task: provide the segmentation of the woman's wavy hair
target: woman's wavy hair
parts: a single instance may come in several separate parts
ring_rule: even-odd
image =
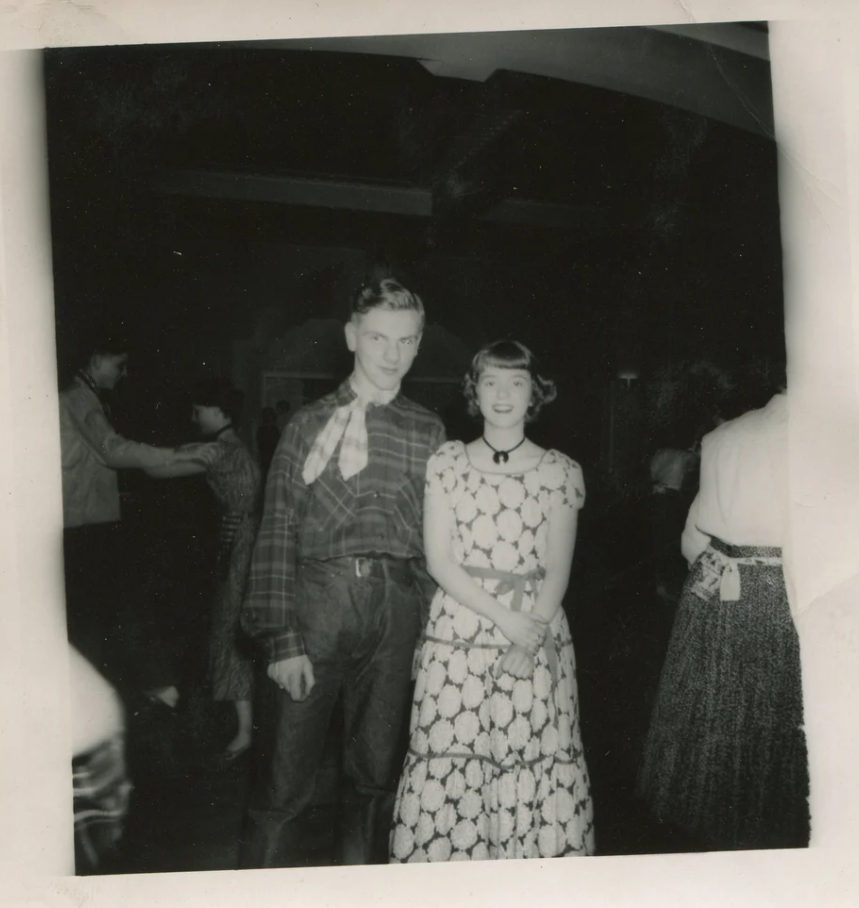
[[[541,376],[537,359],[530,349],[517,341],[509,340],[501,340],[490,344],[479,351],[474,357],[463,384],[463,393],[467,402],[468,413],[474,417],[480,417],[480,411],[477,394],[477,387],[482,373],[488,367],[524,370],[528,372],[532,381],[532,395],[526,416],[526,423],[535,420],[543,408],[557,397],[557,390],[554,382]]]
[[[242,391],[216,378],[202,380],[196,383],[191,392],[192,404],[199,406],[217,407],[230,419],[233,424],[237,424],[240,420],[243,408],[244,396]]]

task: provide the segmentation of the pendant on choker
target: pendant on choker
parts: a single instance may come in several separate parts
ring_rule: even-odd
[[[525,440],[524,436],[516,445],[509,449],[505,450],[501,450],[497,449],[487,441],[484,435],[482,439],[487,446],[493,451],[493,462],[498,465],[508,463],[509,459],[509,455],[523,444]]]

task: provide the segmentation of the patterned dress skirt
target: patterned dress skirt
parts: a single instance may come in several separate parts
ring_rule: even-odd
[[[461,639],[447,639],[446,626],[482,621],[440,590],[435,598],[421,654],[412,711],[411,742],[397,796],[391,842],[391,862],[414,862],[545,857],[592,854],[594,847],[593,818],[588,776],[580,736],[573,645],[566,616],[560,609],[551,624],[546,644],[536,657],[533,677],[521,680],[497,669],[508,643],[468,643]]]
[[[779,550],[729,546],[716,539],[691,568],[680,600],[646,744],[637,790],[657,818],[697,835],[713,849],[783,848],[807,846],[809,834],[807,751],[804,732],[799,644],[785,589]],[[738,599],[724,593],[726,579],[733,578]]]
[[[209,674],[215,700],[240,701],[251,699],[253,688],[253,656],[251,644],[243,634],[240,625],[241,608],[256,536],[258,517],[250,514],[232,514],[222,518],[210,636]]]

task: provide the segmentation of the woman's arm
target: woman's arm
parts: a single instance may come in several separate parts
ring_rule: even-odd
[[[187,477],[204,473],[216,462],[219,454],[219,445],[215,442],[193,442],[177,447],[177,459],[171,463],[146,468],[144,472],[152,478],[166,479]]]
[[[512,612],[479,585],[453,558],[452,545],[453,517],[446,496],[440,491],[427,487],[424,504],[424,541],[427,570],[436,582],[456,601],[478,614],[491,620],[511,642],[533,649],[542,641],[544,629],[540,621],[521,612]]]
[[[198,475],[206,472],[206,466],[201,463],[193,461],[185,461],[158,467],[152,467],[145,469],[144,473],[153,478],[164,479],[188,477],[194,475]]]
[[[568,585],[576,541],[578,517],[577,498],[574,493],[572,499],[558,501],[551,510],[548,520],[547,547],[545,562],[545,576],[531,614],[544,622],[543,626],[546,630],[562,604]],[[514,644],[508,648],[497,671],[508,672],[518,678],[529,678],[534,670],[534,651],[528,651]]]
[[[710,542],[710,537],[698,528],[699,512],[699,498],[697,495],[690,508],[681,538],[681,552],[688,563],[692,565],[701,553],[706,549]]]
[[[545,560],[545,577],[541,585],[532,614],[539,617],[548,624],[554,617],[561,605],[568,587],[577,534],[578,508],[572,504],[564,502],[557,502],[550,512],[548,520],[547,548]]]

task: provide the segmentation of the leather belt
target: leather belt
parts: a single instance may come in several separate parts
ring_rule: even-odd
[[[389,578],[395,580],[409,580],[413,578],[412,559],[400,558],[382,555],[356,555],[314,561],[315,564],[343,575],[359,579],[380,578]]]

